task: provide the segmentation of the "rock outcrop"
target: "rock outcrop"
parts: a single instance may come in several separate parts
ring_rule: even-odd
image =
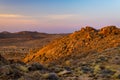
[[[74,55],[74,57],[80,55],[81,55],[81,57],[85,56],[85,53],[92,51],[100,52],[106,49],[115,47],[120,46],[120,29],[114,26],[108,26],[103,28],[99,30],[94,29],[94,28],[86,26],[88,27],[84,28],[83,28],[79,31],[73,32],[75,33],[68,35],[70,36],[66,36],[60,39],[55,40],[51,43],[46,46],[38,51],[37,53],[32,55],[28,55],[24,60],[24,62],[31,62],[29,63],[34,62],[47,63],[57,61],[57,60],[62,62],[62,60],[63,60],[64,62],[63,58],[68,58],[68,56],[72,58]],[[61,61],[60,59],[62,59]]]

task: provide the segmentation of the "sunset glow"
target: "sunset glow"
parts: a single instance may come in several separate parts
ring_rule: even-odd
[[[120,6],[120,1],[118,0],[77,0],[36,0],[0,0],[0,31],[7,31],[14,32],[26,30],[43,32],[54,33],[65,33],[72,32],[81,28],[88,25],[93,27],[98,28],[108,25],[115,25],[119,27],[120,25],[119,20],[120,22],[120,10],[119,12]]]

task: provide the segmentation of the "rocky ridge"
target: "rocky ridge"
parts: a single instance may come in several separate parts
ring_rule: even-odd
[[[62,58],[67,58],[68,56],[71,57],[81,55],[81,57],[83,57],[85,53],[93,51],[100,52],[106,50],[104,49],[113,48],[119,46],[120,46],[120,29],[114,26],[108,26],[106,27],[105,27],[99,30],[97,30],[91,27],[82,28],[80,31],[77,31],[70,35],[57,40],[55,40],[48,45],[41,49],[35,54],[31,55],[28,55],[24,60],[24,62],[33,62],[48,63],[53,61],[53,62]],[[61,59],[60,61],[62,62]]]
[[[72,72],[70,73],[59,76],[61,80],[119,80],[120,78],[120,66],[119,62],[120,54],[120,29],[115,26],[108,26],[99,30],[93,29],[95,28],[89,27],[83,28],[79,31],[74,32],[74,33],[60,39],[56,40],[55,40],[48,45],[41,49],[36,53],[32,55],[28,55],[24,60],[24,62],[29,63],[38,62],[43,64],[50,68],[50,70],[52,70],[59,75],[59,71],[60,72],[65,69],[69,70]]]

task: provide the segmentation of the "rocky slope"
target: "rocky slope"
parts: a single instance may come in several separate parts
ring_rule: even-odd
[[[28,65],[22,62],[18,61],[17,62],[13,61],[9,61],[5,59],[5,58],[0,55],[0,80],[58,80],[59,78],[56,73],[52,72],[48,69],[46,68],[42,65],[38,63],[35,63]]]
[[[99,30],[94,29],[90,27],[83,28],[79,31],[77,31],[70,35],[60,39],[56,40],[55,40],[51,43],[38,51],[37,53],[32,55],[28,55],[24,60],[24,62],[35,62],[46,63],[53,62],[57,60],[62,62],[63,61],[59,59],[66,58],[73,57],[73,58],[78,56],[79,54],[81,58],[82,57],[86,56],[85,55],[85,53],[93,51],[93,52],[95,51],[96,52],[100,52],[104,50],[109,48],[113,48],[119,46],[120,46],[120,29],[114,26],[108,26],[106,27],[105,27]]]
[[[19,61],[9,60],[9,61],[4,58],[1,55],[0,58],[0,79],[3,80],[120,80],[120,29],[114,26],[108,26],[99,30],[89,27],[83,28],[79,31],[74,32],[74,33],[64,37],[60,39],[55,40],[41,49],[37,52],[33,54],[27,55],[25,59],[23,60],[25,63]]]
[[[120,29],[114,26],[108,26],[99,30],[89,27],[83,28],[79,31],[77,31],[72,34],[57,40],[55,40],[48,45],[41,49],[35,54],[31,55],[28,55],[23,61],[27,63],[39,62],[45,65],[53,71],[59,76],[61,80],[120,80],[120,39]],[[61,75],[58,74],[64,73],[65,72],[66,72],[65,74]],[[69,71],[72,73],[67,73]],[[60,72],[63,71],[64,71],[64,72]]]
[[[117,48],[110,48],[103,51],[99,53],[97,52],[88,52],[87,55],[80,59],[80,58],[79,54],[78,57],[75,57],[71,59],[68,58],[67,61],[63,61],[63,64],[57,64],[53,63],[49,65],[47,65],[45,64],[44,66],[39,63],[26,64],[22,62],[18,61],[7,61],[4,57],[0,56],[0,80],[120,80],[120,47],[115,47]]]

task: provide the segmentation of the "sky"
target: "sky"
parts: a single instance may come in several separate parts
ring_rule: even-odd
[[[24,31],[34,31],[50,33],[68,33],[73,32],[80,29],[81,27],[90,26],[98,29],[105,26],[113,25],[120,26],[120,0],[0,0],[0,32],[5,31],[13,32]]]

